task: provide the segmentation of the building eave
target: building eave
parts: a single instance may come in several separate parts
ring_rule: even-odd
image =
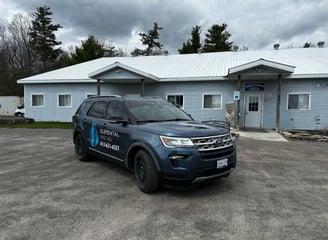
[[[117,78],[114,78],[112,79],[105,76],[103,75],[107,72],[117,69],[122,69],[124,70],[132,73],[139,77],[134,78],[137,79],[145,79],[149,81],[157,81],[161,80],[157,77],[151,74],[140,70],[121,63],[120,62],[116,62],[114,63],[109,65],[105,67],[99,69],[95,71],[88,74],[88,77],[91,78],[99,80],[109,81],[113,80],[117,80]],[[118,79],[122,79],[124,78],[120,78]]]
[[[288,74],[294,73],[295,69],[295,66],[293,66],[276,62],[267,60],[262,58],[259,59],[245,64],[243,64],[238,66],[232,67],[228,69],[228,75],[234,75],[241,74],[246,71],[250,69],[255,68],[261,66],[263,66],[271,68],[277,70],[277,72],[281,72],[290,73]]]
[[[94,79],[41,79],[43,80],[35,79],[25,79],[27,80],[22,79],[17,81],[18,84],[45,84],[43,83],[50,84],[56,84],[56,83],[60,84],[65,83],[63,84],[76,83],[94,83],[97,81]]]

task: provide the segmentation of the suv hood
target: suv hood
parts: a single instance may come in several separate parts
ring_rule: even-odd
[[[213,126],[209,125],[196,121],[172,121],[168,122],[164,122],[146,123],[138,126],[138,128],[148,132],[155,133],[162,135],[178,137],[195,137],[210,136],[228,133],[228,129]]]

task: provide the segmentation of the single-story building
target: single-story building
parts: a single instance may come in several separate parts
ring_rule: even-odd
[[[180,105],[182,109],[189,113],[197,120],[231,120],[233,125],[237,128],[292,129],[309,129],[328,128],[328,48],[299,48],[295,49],[254,51],[239,51],[177,55],[148,56],[140,57],[105,57],[18,80],[18,84],[24,84],[24,99],[27,117],[33,118],[37,121],[69,121],[81,102],[86,98],[93,95],[129,95],[154,96],[161,97]]]

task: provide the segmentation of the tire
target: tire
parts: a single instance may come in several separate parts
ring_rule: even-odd
[[[82,135],[80,133],[78,134],[77,134],[74,140],[75,148],[75,154],[76,158],[80,161],[85,161],[83,162],[89,161],[89,158],[87,146],[85,143],[85,141]]]
[[[134,170],[136,178],[137,184],[140,190],[146,193],[154,192],[154,191],[158,190],[159,186],[159,179],[157,171],[152,158],[145,150],[140,150],[136,153],[134,161]]]

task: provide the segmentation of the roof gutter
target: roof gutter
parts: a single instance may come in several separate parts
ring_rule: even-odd
[[[21,80],[17,80],[17,83],[20,84],[35,84],[52,83],[94,83],[97,81],[94,79],[69,79],[71,80],[65,79],[44,79],[40,80],[36,79],[30,79],[26,80],[22,79]]]

